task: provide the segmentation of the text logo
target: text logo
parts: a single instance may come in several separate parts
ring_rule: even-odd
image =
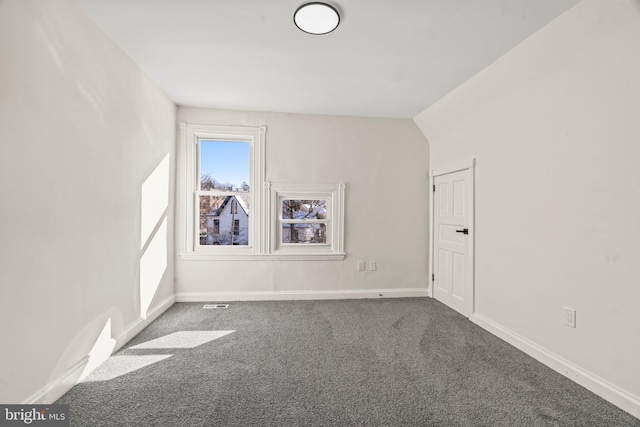
[[[43,427],[70,427],[69,416],[69,405],[63,404],[61,405],[0,405],[0,427],[32,426]]]

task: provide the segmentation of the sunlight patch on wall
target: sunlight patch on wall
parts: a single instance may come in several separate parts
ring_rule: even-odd
[[[145,319],[153,299],[168,265],[167,254],[167,244],[168,240],[167,231],[167,219],[165,216],[162,223],[146,249],[140,261],[140,316]]]
[[[199,346],[235,332],[234,330],[229,330],[227,331],[182,331],[173,333],[129,348],[130,349],[165,349],[169,348],[173,349],[178,348],[193,348]]]
[[[106,322],[101,332],[88,355],[88,362],[78,380],[81,381],[102,363],[110,357],[116,345],[116,340],[112,336],[112,328],[111,319],[109,318]]]
[[[170,161],[170,155],[167,154],[145,181],[142,185],[141,192],[141,249],[146,245],[153,231],[162,219],[169,204]]]
[[[168,153],[143,183],[141,189],[141,209],[140,213],[141,243],[140,276],[139,288],[140,306],[140,316],[145,319],[164,274],[168,266],[168,253],[167,214],[169,199],[170,165],[170,155]]]

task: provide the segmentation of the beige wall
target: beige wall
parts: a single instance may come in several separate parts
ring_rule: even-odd
[[[424,138],[411,119],[383,119],[226,111],[179,107],[178,121],[196,124],[266,126],[266,180],[276,182],[329,183],[346,182],[345,213],[345,245],[347,256],[344,261],[188,261],[177,259],[176,290],[179,294],[185,292],[223,292],[233,294],[240,292],[272,293],[278,291],[306,292],[311,291],[361,291],[381,289],[413,289],[425,293],[427,286],[427,229],[428,147]],[[366,272],[356,272],[357,260],[367,260]],[[369,271],[369,261],[377,261],[378,271]],[[307,156],[308,161],[300,162],[301,155]]]
[[[631,0],[585,0],[415,118],[431,146],[431,168],[439,168],[461,160],[476,157],[476,312],[604,381],[609,389],[619,388],[627,401],[626,409],[640,413],[640,317],[637,312],[640,298],[640,141],[640,2]],[[562,306],[577,309],[577,329],[571,329],[562,325]]]
[[[149,80],[70,0],[0,0],[0,343],[0,403],[19,403],[37,398],[67,372],[69,381],[109,352],[123,334],[152,308],[173,294],[173,183],[171,179],[175,149],[175,107]]]

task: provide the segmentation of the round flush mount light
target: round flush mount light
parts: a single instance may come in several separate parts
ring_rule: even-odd
[[[302,5],[294,12],[294,23],[299,29],[309,34],[320,35],[330,33],[338,27],[340,20],[340,16],[336,8],[326,3],[320,2],[310,2]]]

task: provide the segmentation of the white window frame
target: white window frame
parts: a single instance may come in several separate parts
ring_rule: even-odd
[[[181,202],[178,208],[179,228],[179,256],[184,259],[204,260],[223,259],[235,259],[264,254],[263,210],[262,190],[264,181],[264,151],[266,127],[215,126],[180,123],[179,172],[178,200]],[[200,175],[199,146],[201,141],[217,141],[215,140],[246,142],[250,144],[250,187],[248,245],[237,246],[223,245],[199,245],[199,196],[209,192],[199,190]],[[224,194],[235,195],[235,191]]]
[[[265,141],[266,127],[251,127],[204,125],[180,123],[180,142],[177,165],[177,201],[178,257],[182,260],[204,261],[231,260],[344,260],[344,204],[345,184],[270,183],[265,181]],[[248,142],[250,146],[250,183],[249,244],[245,246],[215,245],[200,245],[199,194],[208,192],[199,190],[199,144],[200,140],[211,140]],[[324,199],[328,201],[327,244],[278,244],[278,228],[282,229],[281,206],[277,203],[278,197],[307,200]],[[229,196],[235,192],[226,192]]]
[[[345,256],[344,249],[344,202],[345,184],[265,183],[266,194],[264,198],[269,202],[269,223],[271,227],[269,235],[269,249],[271,254],[285,259],[326,260],[343,260]],[[314,244],[296,243],[290,244],[282,243],[282,223],[326,223],[326,244]],[[298,221],[282,218],[282,200],[327,200],[327,216],[325,220],[306,220]]]

